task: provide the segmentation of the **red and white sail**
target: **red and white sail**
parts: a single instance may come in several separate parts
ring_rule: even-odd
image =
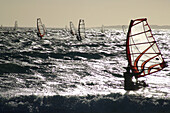
[[[133,73],[138,73],[144,70],[141,74],[137,76],[140,77],[145,76],[158,71],[162,70],[166,65],[160,51],[154,38],[150,27],[148,23],[146,18],[142,18],[142,19],[131,20],[131,22],[129,26],[128,35],[127,33],[126,49],[127,57],[129,65]]]
[[[45,27],[42,23],[41,19],[39,18],[37,18],[37,27],[38,35],[39,37],[43,37],[46,33]]]

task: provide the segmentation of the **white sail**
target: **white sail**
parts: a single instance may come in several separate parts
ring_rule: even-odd
[[[70,32],[73,36],[77,34],[77,32],[75,28],[73,23],[71,21],[70,23]]]
[[[104,25],[102,25],[101,29],[101,33],[104,33],[105,32]]]
[[[142,74],[137,77],[140,77],[162,70],[166,65],[160,51],[154,38],[152,34],[151,29],[148,23],[146,18],[144,18],[142,19],[131,20],[130,27],[129,25],[129,30],[127,36],[126,49],[127,53],[127,57],[129,64],[129,65],[134,73],[138,73],[144,70]]]

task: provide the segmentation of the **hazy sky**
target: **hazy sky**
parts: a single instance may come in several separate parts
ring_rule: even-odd
[[[7,26],[14,26],[14,23],[16,19],[18,22],[18,26],[25,26],[29,27],[36,26],[36,20],[39,16],[41,18],[43,23],[48,27],[62,27],[69,26],[69,22],[72,21],[76,27],[80,18],[84,19],[87,27],[92,27],[101,26],[102,24],[107,26],[114,25],[129,25],[130,20],[132,19],[144,17],[148,18],[148,20],[149,24],[160,25],[170,25],[170,0],[0,0],[0,25]]]

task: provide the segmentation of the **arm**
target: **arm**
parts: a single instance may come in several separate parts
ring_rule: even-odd
[[[132,73],[132,76],[135,76],[135,78],[138,78],[138,74],[139,76],[142,72],[143,74],[144,68],[138,73]]]

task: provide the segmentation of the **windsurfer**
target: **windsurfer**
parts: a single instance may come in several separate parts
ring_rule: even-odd
[[[136,73],[130,72],[130,68],[129,65],[126,69],[126,72],[124,74],[124,89],[127,90],[136,90],[140,88],[142,87],[140,86],[146,87],[147,85],[144,81],[138,82],[137,77],[138,79],[138,75],[140,75],[144,70],[144,69],[140,71],[142,72]],[[134,76],[136,78],[136,82],[133,82],[132,79]]]
[[[78,41],[81,41],[81,38],[78,34],[76,37]]]
[[[70,31],[71,35],[75,35],[74,34],[72,30]]]
[[[146,18],[141,18],[143,19],[139,19],[131,20],[129,27],[128,34],[127,32],[126,47],[126,56],[128,61],[128,65],[126,69],[128,71],[124,73],[125,82],[124,80],[124,82],[125,90],[136,90],[140,88],[148,86],[144,81],[139,81],[137,80],[138,78],[146,76],[161,70],[164,68],[165,68],[165,62],[162,56],[155,40],[151,31],[151,29],[148,23]],[[133,82],[132,79],[134,77],[136,78],[136,82]]]
[[[39,32],[37,32],[37,36],[40,37],[41,40],[42,38]]]

